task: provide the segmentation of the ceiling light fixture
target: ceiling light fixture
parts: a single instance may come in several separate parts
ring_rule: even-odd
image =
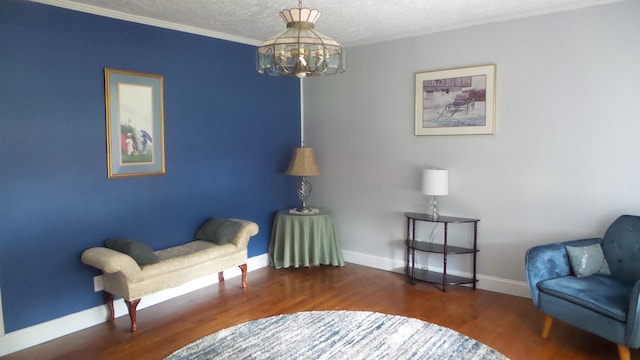
[[[287,29],[265,41],[257,49],[257,69],[258,73],[276,76],[295,76],[301,78],[308,76],[331,75],[345,71],[346,55],[342,46],[334,40],[320,33],[314,29],[315,23],[321,15],[320,10],[303,8],[301,0],[299,0],[298,8],[284,9],[279,13],[287,25]]]

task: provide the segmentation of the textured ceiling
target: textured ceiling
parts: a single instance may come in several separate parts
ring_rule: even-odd
[[[486,23],[575,9],[620,1],[616,0],[393,0],[304,0],[303,7],[319,9],[323,14],[316,23],[317,30],[333,38],[346,47],[430,33]],[[299,6],[296,0],[34,0],[39,2],[95,14],[231,40],[256,45],[284,29],[285,25],[278,14],[280,10]]]

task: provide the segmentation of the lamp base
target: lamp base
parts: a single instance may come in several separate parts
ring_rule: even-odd
[[[319,209],[317,208],[304,207],[300,208],[293,208],[289,210],[289,213],[293,214],[304,215],[310,215],[319,213]]]
[[[302,176],[300,180],[299,185],[297,190],[298,196],[301,201],[302,205],[301,207],[295,209],[297,213],[302,214],[306,214],[311,213],[314,209],[307,206],[307,200],[312,190],[312,186],[310,182],[306,180],[306,176]]]
[[[436,196],[433,196],[433,198],[430,206],[429,207],[429,211],[428,215],[434,220],[437,220],[439,217],[440,216]]]

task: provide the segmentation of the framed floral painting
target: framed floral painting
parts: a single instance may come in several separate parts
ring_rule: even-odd
[[[164,150],[163,82],[163,76],[157,75],[104,68],[105,78],[106,128],[108,163],[108,178],[154,175],[163,175],[165,171]]]

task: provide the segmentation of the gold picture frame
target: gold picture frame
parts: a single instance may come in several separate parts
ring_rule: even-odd
[[[495,83],[496,65],[483,65],[477,66],[418,73],[415,76],[415,135],[476,135],[481,134],[490,135],[495,134]]]
[[[106,125],[108,178],[156,175],[165,175],[164,138],[163,79],[160,75],[104,68],[105,85]]]

